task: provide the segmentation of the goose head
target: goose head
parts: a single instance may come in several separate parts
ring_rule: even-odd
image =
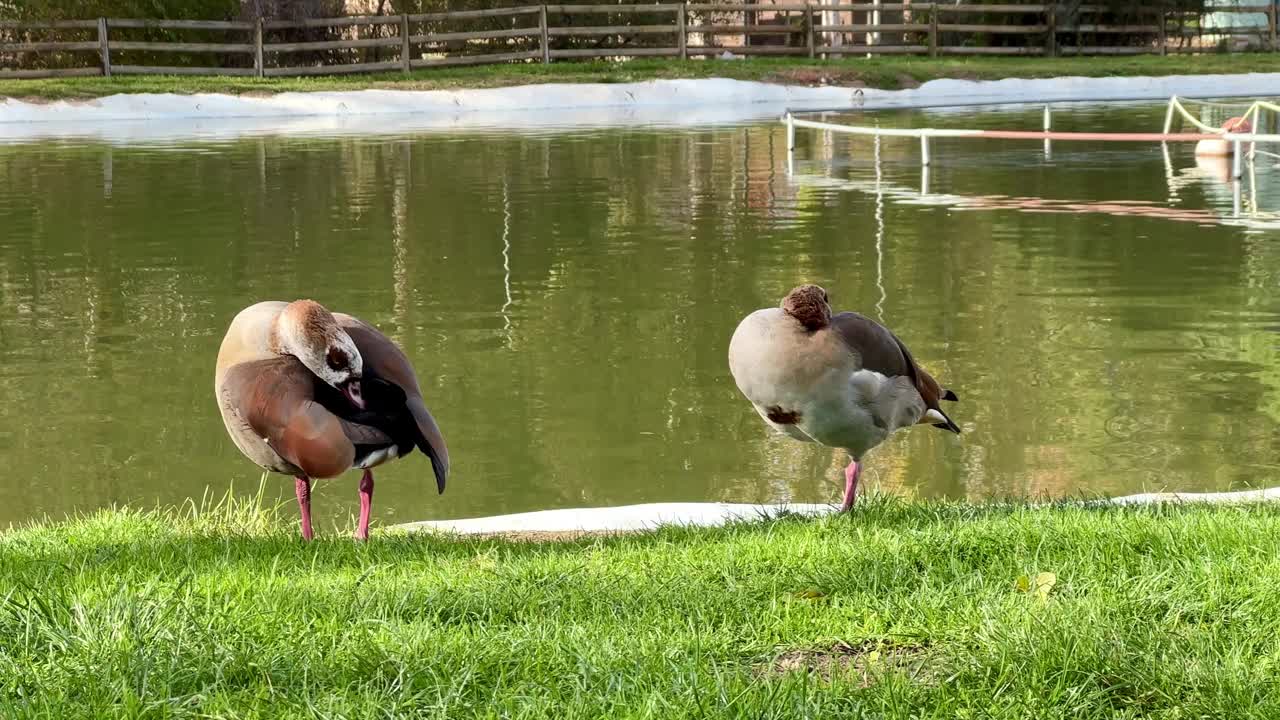
[[[781,303],[782,310],[794,318],[811,333],[829,325],[831,317],[831,310],[827,293],[824,288],[813,284],[804,284],[791,290]]]
[[[339,391],[359,410],[365,407],[360,381],[362,376],[363,360],[353,340],[340,326],[330,312],[320,304],[311,300],[297,300],[287,305],[277,318],[275,331],[279,353],[294,356],[320,380]]]

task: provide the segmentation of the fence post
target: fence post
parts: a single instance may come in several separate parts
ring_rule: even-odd
[[[881,22],[881,16],[879,8],[881,4],[881,0],[873,0],[872,4],[874,8],[871,12],[871,24],[874,29],[867,37],[867,45],[879,45],[881,35],[879,29]],[[867,57],[870,57],[870,52]]]
[[[263,26],[263,20],[259,17],[256,21],[254,35],[254,48],[255,52],[254,59],[254,67],[256,77],[260,78],[264,77],[264,73]]]
[[[813,2],[806,2],[805,8],[807,32],[807,41],[808,58],[815,58],[815,49],[816,45],[815,40],[814,15],[813,6]]]
[[[929,57],[936,57],[938,54],[938,10],[937,3],[930,3],[929,10],[930,14],[929,37]]]
[[[1277,43],[1277,12],[1280,11],[1280,7],[1273,3],[1269,8],[1268,19],[1268,25],[1270,49],[1274,52],[1279,49]]]
[[[540,6],[539,22],[540,24],[540,41],[542,53],[542,63],[547,65],[550,61],[550,55],[547,10],[547,6],[544,4]]]
[[[98,36],[100,57],[102,73],[104,77],[112,76],[109,50],[108,29],[107,18],[98,18],[97,34]]]
[[[401,44],[401,56],[402,68],[405,73],[411,72],[411,54],[410,33],[409,18],[408,14],[402,14],[401,18],[400,29],[402,41]]]
[[[1045,53],[1047,57],[1053,57],[1057,55],[1057,45],[1056,41],[1057,25],[1056,0],[1046,5],[1046,26]]]
[[[687,45],[687,23],[686,6],[684,2],[681,2],[677,9],[678,43],[680,60],[688,60]]]
[[[1158,14],[1158,41],[1160,46],[1159,53],[1162,56],[1167,55],[1167,14],[1162,8]]]

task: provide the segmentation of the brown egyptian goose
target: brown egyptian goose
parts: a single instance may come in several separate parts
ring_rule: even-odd
[[[411,453],[416,446],[430,459],[440,494],[444,491],[449,466],[448,449],[437,425],[424,403],[414,371],[403,350],[374,327],[352,316],[331,312],[312,300],[289,302],[262,302],[246,308],[234,318],[221,345],[216,365],[215,390],[222,417],[233,442],[248,459],[271,472],[294,475],[303,538],[311,540],[310,495],[312,478],[330,478],[352,469],[364,470],[359,487],[361,509],[356,538],[367,540],[373,489],[372,468]]]
[[[853,312],[832,313],[825,289],[808,283],[792,290],[778,307],[754,311],[737,327],[729,347],[729,367],[739,389],[772,428],[795,439],[847,450],[853,459],[845,471],[845,490],[841,511],[848,511],[854,502],[864,454],[885,440],[894,430],[924,422],[959,434],[960,430],[940,408],[939,400],[957,401],[957,395],[941,386],[917,364],[905,345],[887,329],[869,318]]]

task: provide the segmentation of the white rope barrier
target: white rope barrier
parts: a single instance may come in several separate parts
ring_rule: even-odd
[[[897,137],[927,138],[966,138],[981,137],[1001,139],[1084,141],[1153,142],[1184,142],[1208,139],[1222,139],[1233,142],[1261,142],[1280,143],[1280,134],[1254,133],[1232,133],[1217,129],[1202,134],[1190,133],[1120,133],[999,130],[926,128],[886,128],[846,125],[797,119],[788,112],[781,121],[792,127],[826,130],[844,134]]]
[[[1170,133],[1172,129],[1172,122],[1175,111],[1185,120],[1197,128],[1205,132],[1219,134],[1227,132],[1219,127],[1211,127],[1189,113],[1183,105],[1183,99],[1173,95],[1170,99],[1166,114],[1164,133]],[[1262,109],[1280,114],[1280,106],[1266,101],[1257,100],[1249,104],[1241,117],[1252,125],[1256,125]],[[1197,104],[1215,107],[1243,107],[1243,104],[1230,104],[1188,100]]]

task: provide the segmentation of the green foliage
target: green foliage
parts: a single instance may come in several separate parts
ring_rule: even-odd
[[[0,6],[0,18],[33,21],[96,19],[100,17],[117,18],[234,20],[240,12],[238,0],[185,0],[163,3],[152,0],[25,0],[6,11]],[[119,56],[117,64],[200,65],[236,66],[238,58],[209,55],[165,54],[130,52]],[[13,66],[19,68],[77,67],[97,64],[96,58],[84,53],[45,53],[22,53],[11,59],[0,55],[0,66]],[[117,30],[112,32],[112,39],[144,41],[228,42],[227,33],[180,32],[150,29]],[[0,31],[0,41],[34,42],[43,41],[83,41],[96,39],[96,31]]]
[[[181,0],[162,2],[151,0],[24,0],[13,7],[13,18],[36,21],[66,19],[88,19],[100,17],[135,18],[228,20],[236,18],[240,12],[239,0]]]
[[[1206,0],[1146,0],[1142,2],[1129,2],[1125,0],[1105,0],[1099,3],[1088,0],[1072,0],[1054,5],[1055,24],[1058,31],[1057,43],[1060,48],[1078,45],[1099,46],[1153,46],[1158,37],[1158,26],[1162,18],[1181,27],[1190,22],[1197,22],[1206,11]],[[1017,27],[1047,24],[1047,17],[1038,9],[1039,3],[1027,3],[1038,7],[1025,13],[995,12],[965,13],[961,15],[946,12],[944,3],[939,3],[943,22]],[[1015,34],[995,33],[942,33],[942,44],[963,44],[975,46],[1045,47],[1044,33]],[[1073,28],[1099,25],[1145,27],[1150,29],[1130,32],[1072,33]],[[1021,4],[997,0],[977,0],[973,5],[1000,5]]]

